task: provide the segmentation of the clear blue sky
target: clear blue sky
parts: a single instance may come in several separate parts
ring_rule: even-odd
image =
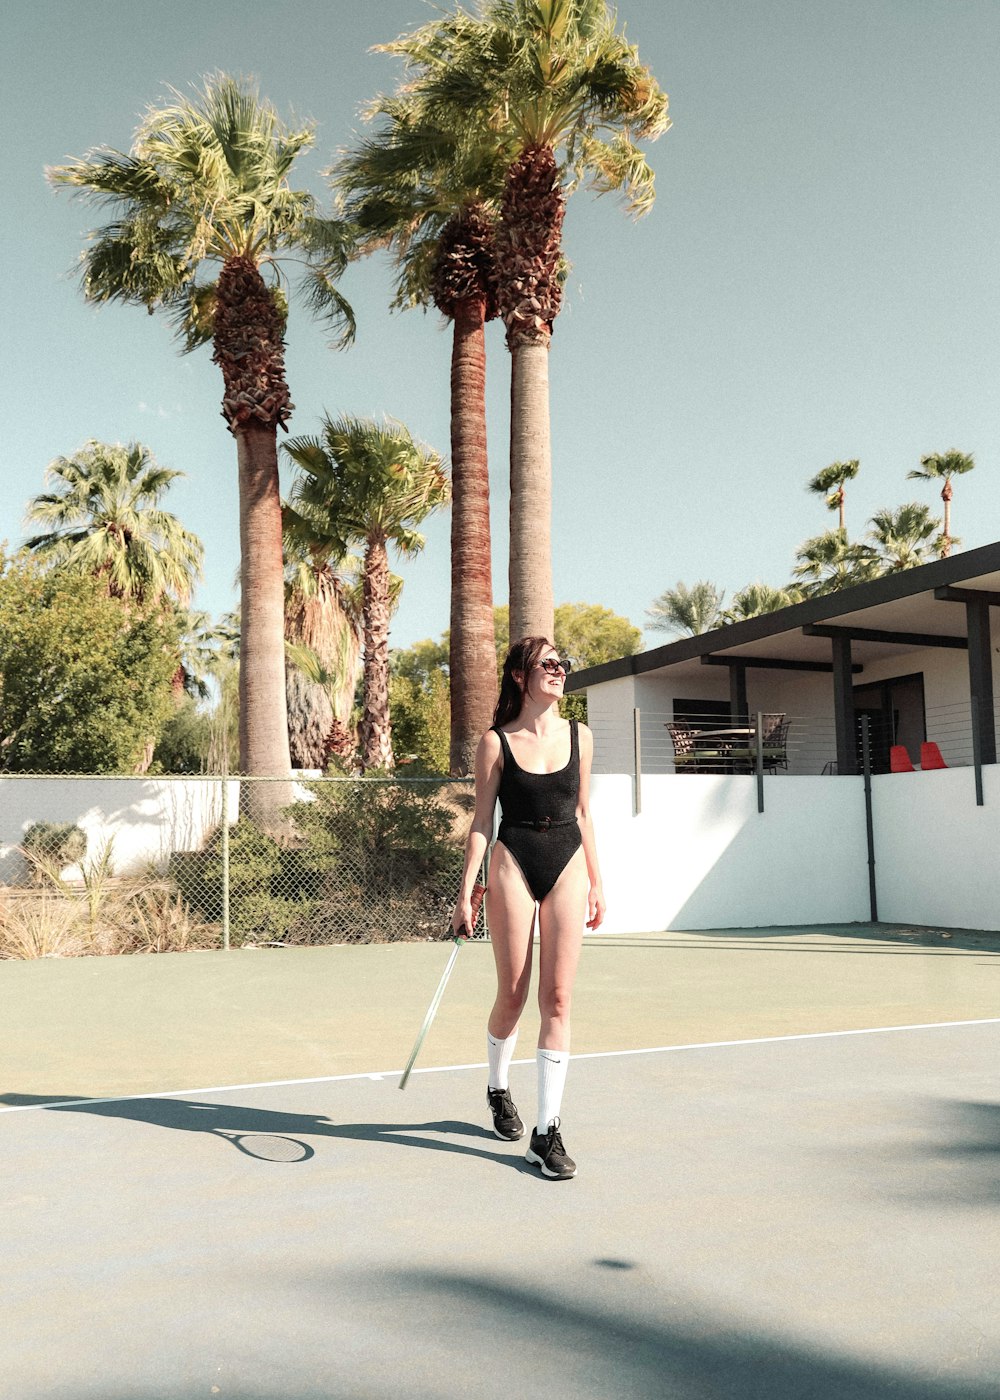
[[[785,582],[799,542],[835,522],[804,482],[832,460],[859,457],[863,468],[848,497],[848,528],[859,533],[872,510],[916,498],[940,505],[929,487],[904,481],[923,453],[953,448],[976,453],[977,472],[956,482],[953,526],[967,548],[1000,538],[1000,83],[1000,4],[986,0],[621,0],[627,32],[670,96],[674,128],[650,148],[658,199],[648,218],[633,224],[614,201],[578,192],[570,202],[564,240],[573,268],[551,350],[555,599],[602,603],[642,626],[651,600],[678,580],[710,579],[731,593],[750,581]],[[396,81],[394,61],[367,50],[430,17],[423,0],[172,0],[167,6],[121,0],[41,0],[5,6],[0,31],[0,85],[8,135],[3,147],[3,447],[0,539],[22,540],[24,503],[42,489],[45,464],[90,439],[143,439],[164,464],[187,472],[166,503],[206,544],[206,570],[195,603],[216,615],[233,606],[238,550],[234,444],[219,414],[221,377],[206,350],[179,357],[166,323],[132,308],[86,308],[70,272],[95,212],[45,186],[42,168],[103,144],[128,149],[139,115],[171,85],[185,90],[213,69],[255,75],[281,114],[313,118],[319,129],[300,181],[322,194],[321,170],[359,128],[359,104]],[[388,312],[391,271],[381,258],[351,268],[342,285],[360,322],[356,347],[334,355],[303,311],[292,312],[286,366],[296,408],[292,432],[313,432],[323,411],[395,415],[436,448],[447,452],[450,336],[433,314]],[[399,568],[406,582],[391,639],[396,646],[439,635],[448,623],[448,518],[429,521],[425,554]],[[508,358],[499,326],[489,327],[489,415],[496,601],[506,601]]]

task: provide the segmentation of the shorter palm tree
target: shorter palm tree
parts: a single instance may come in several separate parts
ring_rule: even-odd
[[[865,544],[851,544],[845,530],[835,529],[809,539],[802,544],[796,554],[797,562],[793,575],[805,597],[814,597],[866,582],[878,576],[879,570],[878,559],[873,549]]]
[[[361,602],[357,585],[361,562],[353,557],[333,562],[324,556],[323,540],[305,541],[301,529],[297,532],[285,529],[286,577],[285,625],[286,677],[290,747],[294,767],[324,768],[331,753],[343,762],[350,760],[355,744],[350,724],[360,656]]]
[[[894,510],[886,508],[875,513],[869,522],[868,538],[878,558],[878,570],[880,574],[895,573],[927,563],[935,550],[935,536],[941,525],[940,519],[931,516],[928,506],[915,502],[902,504]]]
[[[194,583],[200,578],[203,552],[201,541],[158,503],[172,482],[185,474],[159,465],[148,447],[138,442],[112,445],[92,440],[71,457],[57,457],[46,469],[46,479],[53,489],[29,501],[26,520],[49,528],[26,541],[27,549],[52,565],[72,571],[104,576],[112,596],[154,604],[165,594],[183,606],[189,602]]]
[[[743,621],[777,611],[798,602],[802,601],[803,596],[801,588],[790,586],[780,589],[756,582],[747,586],[734,595],[730,608],[720,615],[720,622],[733,623]]]
[[[934,481],[943,481],[941,496],[944,503],[943,527],[940,539],[939,552],[942,559],[950,554],[952,546],[960,542],[951,536],[951,504],[953,493],[951,476],[964,474],[974,469],[976,464],[972,454],[965,454],[953,449],[945,453],[924,455],[921,459],[921,470],[909,471],[907,479]]]
[[[387,548],[391,543],[402,555],[411,556],[422,550],[425,540],[414,527],[449,499],[449,485],[443,458],[415,440],[403,424],[387,420],[383,423],[346,416],[336,420],[325,417],[320,436],[293,438],[284,448],[299,470],[286,511],[286,528],[312,539],[325,539],[331,556],[342,558],[353,544],[363,545],[364,708],[360,734],[363,769],[390,769],[393,765],[389,703],[389,623],[393,606]]]
[[[699,635],[712,629],[719,623],[724,595],[711,582],[699,581],[690,588],[682,582],[678,582],[675,589],[669,589],[657,598],[647,612],[650,630],[663,631],[685,635]]]
[[[845,483],[857,476],[860,464],[858,459],[835,462],[822,470],[808,483],[807,489],[812,493],[824,495],[828,509],[839,511],[839,530],[846,530],[845,501]]]

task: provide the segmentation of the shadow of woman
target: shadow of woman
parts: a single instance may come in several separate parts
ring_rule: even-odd
[[[315,1146],[301,1139],[327,1139],[385,1143],[391,1145],[472,1156],[528,1171],[523,1158],[448,1138],[493,1139],[487,1129],[479,1125],[453,1119],[418,1123],[337,1123],[322,1116],[176,1098],[90,1099],[79,1096],[59,1097],[10,1093],[0,1095],[0,1104],[10,1108],[37,1108],[56,1113],[71,1112],[143,1123],[175,1131],[215,1135],[246,1155],[270,1162],[303,1163],[315,1156]],[[273,1139],[271,1147],[263,1139]]]

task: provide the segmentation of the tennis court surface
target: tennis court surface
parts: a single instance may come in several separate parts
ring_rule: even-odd
[[[1000,1377],[1000,935],[855,926],[587,939],[574,1005],[574,1053],[564,1103],[564,1139],[581,1170],[572,1183],[545,1182],[487,1128],[482,1039],[492,977],[489,947],[465,946],[407,1091],[397,1080],[449,952],[445,944],[3,963],[0,1246],[5,1264],[0,1394],[13,1400],[319,1400],[328,1397],[666,1397],[681,1400],[996,1400]],[[526,1120],[534,1110],[534,1019],[526,1018],[510,1083]]]

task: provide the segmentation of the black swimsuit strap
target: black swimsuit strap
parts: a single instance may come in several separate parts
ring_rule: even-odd
[[[571,719],[569,723],[571,732],[571,750],[569,762],[565,767],[570,767],[575,759],[579,757],[578,732],[578,723],[577,719]],[[513,754],[507,737],[499,725],[494,725],[490,727],[498,734],[505,757],[510,757],[513,761],[516,768],[521,768]],[[530,776],[549,776],[548,774],[534,775]],[[565,770],[554,770],[559,773]],[[522,772],[529,771],[521,769]]]

